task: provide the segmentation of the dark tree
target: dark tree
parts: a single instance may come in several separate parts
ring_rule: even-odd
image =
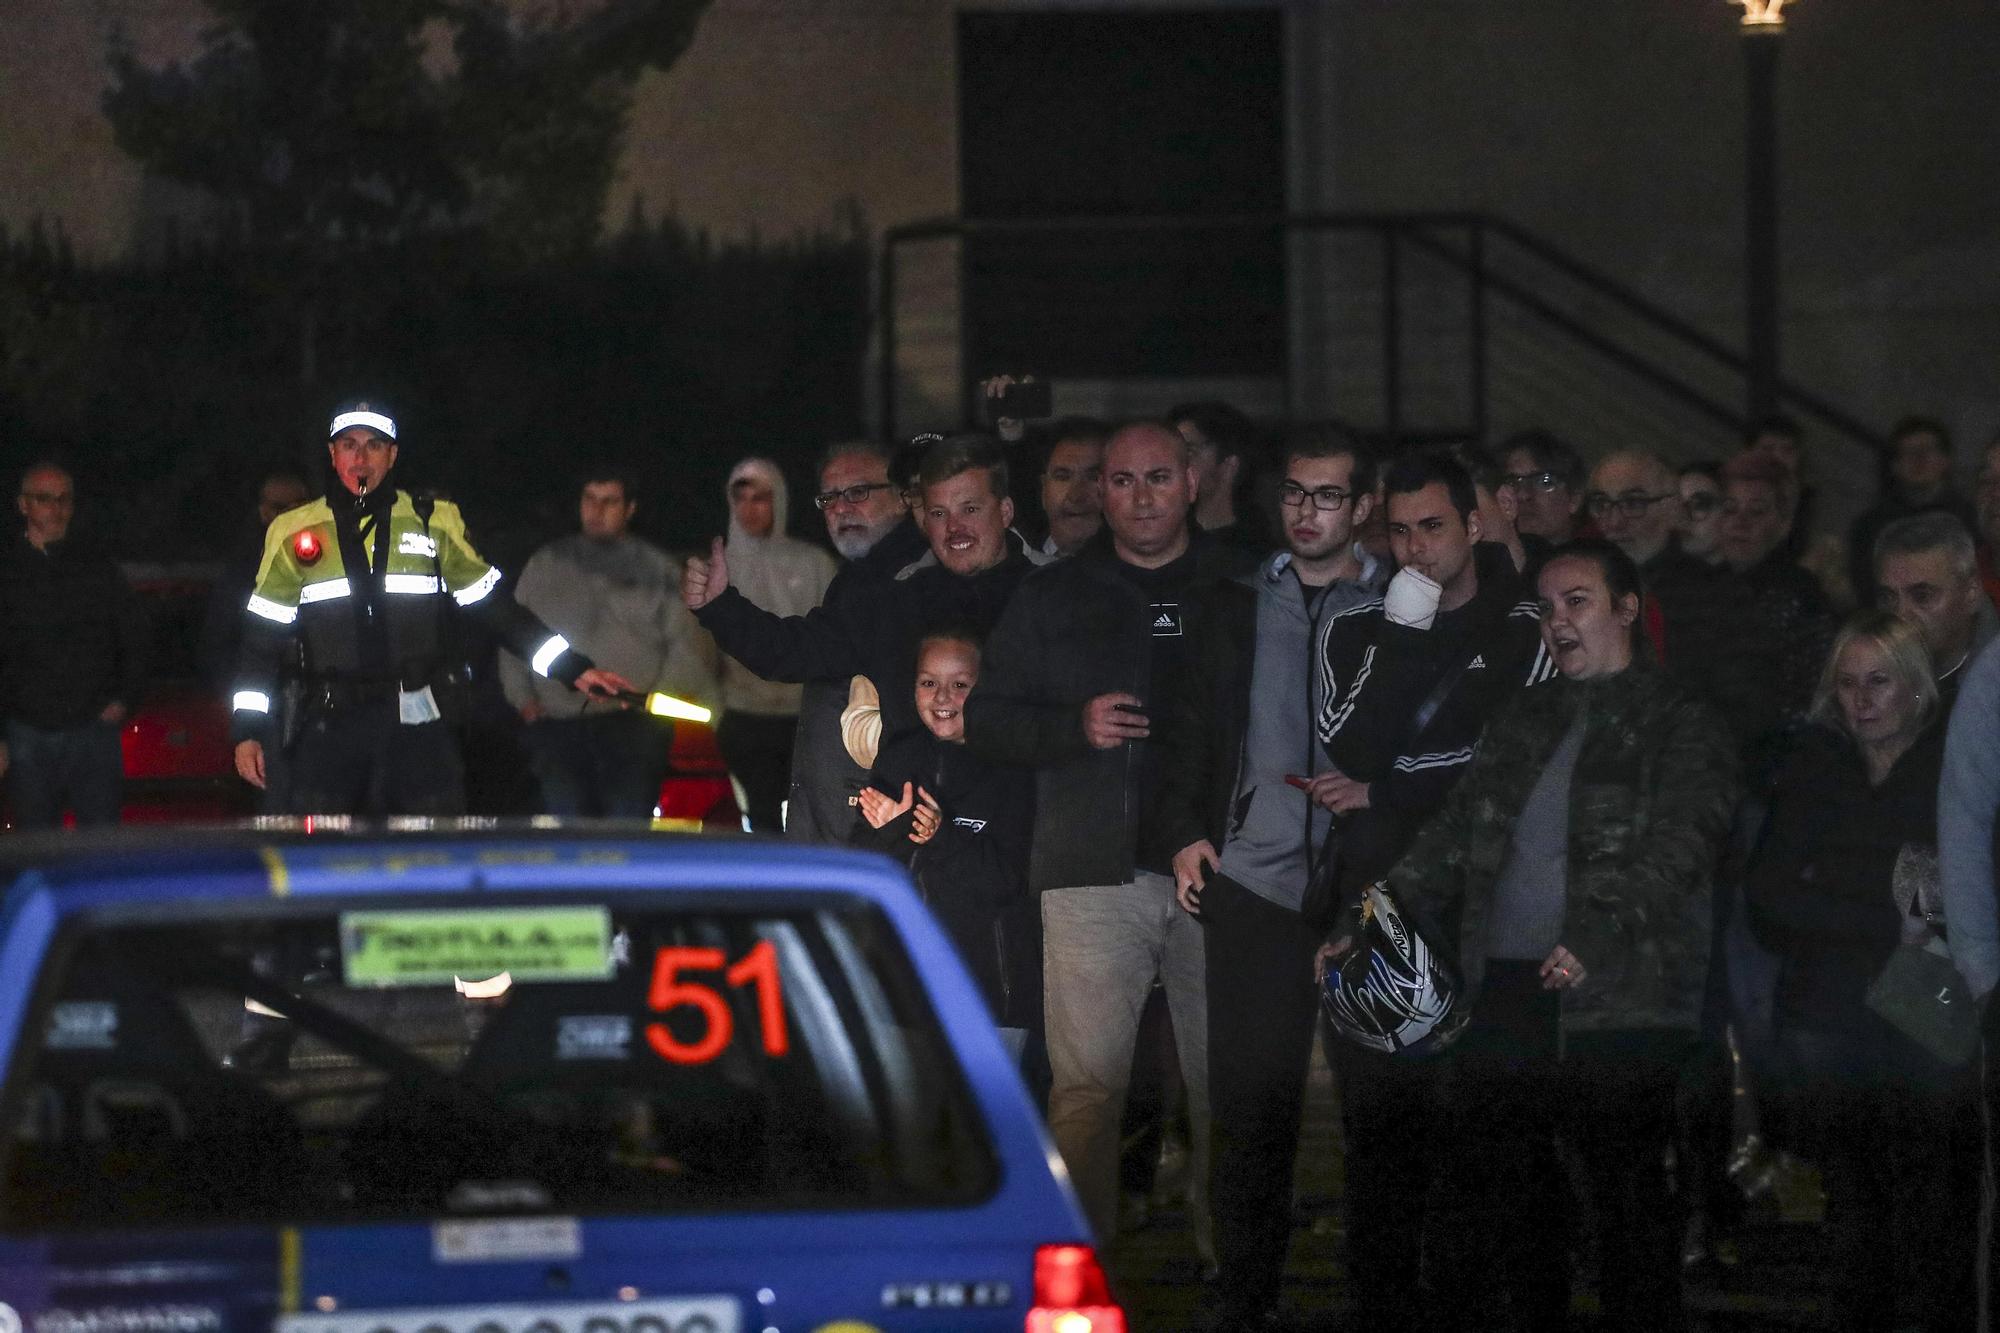
[[[195,59],[159,68],[144,66],[122,42],[114,43],[104,107],[121,147],[152,173],[203,189],[227,207],[230,221],[250,243],[337,253],[436,232],[475,232],[526,258],[573,252],[596,241],[633,89],[644,70],[670,66],[687,47],[707,0],[607,0],[564,7],[581,16],[524,15],[498,0],[204,0],[217,19]]]

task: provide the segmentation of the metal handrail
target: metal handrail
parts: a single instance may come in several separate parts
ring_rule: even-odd
[[[1316,211],[1285,214],[1075,216],[1044,218],[931,218],[885,229],[878,292],[881,339],[881,401],[884,420],[892,420],[895,395],[895,248],[907,242],[999,236],[1166,232],[1357,231],[1381,235],[1385,281],[1396,282],[1398,242],[1411,241],[1466,274],[1472,286],[1472,337],[1478,349],[1472,387],[1475,414],[1484,422],[1486,393],[1484,355],[1487,293],[1503,297],[1559,332],[1719,424],[1739,431],[1749,425],[1744,415],[1715,401],[1671,370],[1567,312],[1521,283],[1495,272],[1495,253],[1488,237],[1504,240],[1639,322],[1735,376],[1749,377],[1748,358],[1630,287],[1509,219],[1473,212]],[[1787,379],[1776,384],[1779,400],[1873,450],[1883,448],[1883,436],[1835,404]],[[1386,408],[1393,429],[1398,420],[1398,321],[1393,311],[1385,311],[1384,335],[1388,342]],[[1440,231],[1463,231],[1468,239],[1463,253],[1437,236]]]

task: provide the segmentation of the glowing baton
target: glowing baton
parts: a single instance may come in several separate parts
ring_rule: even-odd
[[[713,713],[711,709],[663,692],[644,694],[637,692],[621,692],[617,698],[636,707],[642,707],[651,715],[708,724],[712,721]]]

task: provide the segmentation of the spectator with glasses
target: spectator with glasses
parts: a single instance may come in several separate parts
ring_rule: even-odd
[[[1166,737],[1159,810],[1180,903],[1205,923],[1210,1086],[1214,1117],[1213,1211],[1218,1265],[1217,1298],[1232,1327],[1256,1327],[1277,1305],[1290,1235],[1293,1167],[1316,1007],[1309,969],[1320,932],[1306,913],[1305,888],[1333,817],[1300,787],[1326,767],[1312,730],[1319,703],[1310,657],[1321,627],[1379,597],[1389,569],[1357,547],[1353,534],[1374,503],[1374,464],[1359,441],[1332,427],[1304,427],[1289,439],[1278,499],[1287,549],[1266,557],[1255,571],[1218,586],[1210,619],[1192,634]]]
[[[1518,509],[1516,523],[1524,538],[1532,538],[1546,544],[1538,552],[1530,542],[1531,564],[1539,566],[1548,549],[1564,544],[1579,534],[1580,514],[1585,496],[1586,469],[1576,449],[1545,431],[1528,431],[1509,438],[1503,446],[1502,463]]]
[[[911,518],[900,486],[891,477],[892,450],[873,441],[834,442],[823,454],[819,474],[821,490],[813,498],[825,521],[830,541],[843,561],[821,602],[829,613],[838,613],[850,600],[876,595],[897,573],[923,556],[928,548],[923,534]],[[855,800],[869,773],[851,758],[841,740],[840,717],[849,695],[847,681],[813,680],[804,684],[793,752],[786,831],[789,837],[805,841],[838,842],[844,840],[853,821]]]
[[[1658,456],[1642,450],[1622,450],[1605,457],[1593,471],[1585,506],[1604,536],[1635,562],[1643,581],[1642,624],[1661,661],[1670,665],[1682,660],[1705,663],[1715,643],[1709,614],[1712,571],[1681,551],[1678,538],[1683,510],[1674,473]]]
[[[1549,548],[1536,538],[1532,556],[1517,527],[1518,507],[1513,488],[1504,470],[1492,454],[1474,442],[1462,441],[1445,447],[1445,452],[1465,470],[1473,481],[1483,541],[1505,547],[1515,569],[1526,583],[1532,585]]]
[[[1680,548],[1684,554],[1713,570],[1721,567],[1723,560],[1719,548],[1723,495],[1721,464],[1711,461],[1702,461],[1682,466],[1677,477],[1677,489],[1681,504]]]

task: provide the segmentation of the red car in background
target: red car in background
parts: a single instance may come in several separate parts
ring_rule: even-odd
[[[121,737],[126,785],[121,821],[129,824],[231,821],[256,813],[254,791],[235,774],[229,731],[230,720],[223,693],[203,679],[199,654],[203,622],[218,570],[212,565],[154,566],[126,566],[126,576],[145,606],[150,636],[149,680],[144,699],[128,720]],[[669,771],[660,788],[657,814],[667,827],[685,831],[740,831],[740,810],[711,726],[687,721],[674,722]],[[530,809],[484,813],[532,814]]]
[[[126,783],[121,819],[125,823],[177,823],[233,820],[254,813],[253,791],[235,775],[226,700],[202,679],[198,654],[204,617],[218,569],[210,565],[126,566],[125,575],[144,606],[149,634],[148,680],[144,697],[127,720],[121,739]]]

